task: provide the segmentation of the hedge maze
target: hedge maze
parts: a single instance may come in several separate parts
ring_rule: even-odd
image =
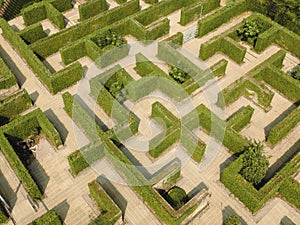
[[[78,3],[67,0],[39,0],[24,6],[16,18],[10,21],[0,18],[1,35],[5,39],[0,50],[0,145],[1,153],[23,187],[31,205],[44,202],[47,211],[44,215],[37,209],[39,216],[29,224],[73,224],[79,211],[89,207],[90,215],[81,215],[86,221],[78,219],[82,224],[109,224],[134,223],[138,217],[149,216],[149,223],[159,221],[165,224],[209,224],[212,215],[218,215],[224,202],[237,210],[237,217],[259,224],[273,216],[267,213],[258,219],[256,215],[263,207],[266,212],[270,211],[268,203],[277,198],[284,201],[294,210],[288,215],[299,216],[300,204],[299,162],[300,82],[289,74],[300,62],[300,36],[266,16],[270,9],[260,1],[242,0],[230,1],[225,5],[219,0],[88,0]],[[47,153],[39,163],[50,175],[50,184],[56,191],[43,188],[21,149],[20,144],[36,137],[45,137],[59,157]],[[265,176],[260,183],[254,185],[243,177],[245,153],[256,138],[261,143],[270,165]],[[66,202],[81,206],[62,214],[57,206],[61,201],[62,190],[66,192]],[[5,58],[4,52],[11,49],[21,57],[23,65],[15,65]],[[0,223],[6,223],[11,215],[0,203]],[[24,87],[34,87],[45,101],[32,101],[32,91]],[[14,215],[18,221],[30,222],[34,216],[28,215]],[[18,68],[27,80],[23,85],[12,67]],[[142,212],[127,212],[132,204]],[[52,108],[58,120],[49,115]],[[225,223],[225,218],[216,218],[221,223]],[[114,176],[119,177],[122,182],[114,181]],[[141,47],[136,51],[136,41]],[[107,174],[112,171],[112,181]],[[184,53],[187,48],[192,55]],[[57,171],[51,173],[56,164]]]

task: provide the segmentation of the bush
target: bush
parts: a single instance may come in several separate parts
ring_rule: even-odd
[[[219,10],[215,13],[206,17],[203,19],[199,20],[198,25],[199,26],[198,31],[198,36],[201,37],[205,35],[228,21],[232,18],[246,11],[247,9],[246,5],[244,1],[241,1],[236,4],[232,5],[228,5],[225,7]]]
[[[215,77],[223,77],[225,74],[228,63],[229,62],[225,59],[221,59],[221,60],[214,64],[210,69]]]
[[[2,60],[1,56],[0,59],[0,90],[3,89],[8,89],[17,84],[17,83],[16,79],[14,75],[3,60]]]
[[[62,12],[66,11],[70,9],[72,9],[72,7],[71,0],[46,0],[49,1],[58,11]]]
[[[44,31],[42,26],[41,23],[37,23],[35,24],[30,26],[19,32],[19,34],[26,43],[29,44],[36,42],[38,40],[43,38],[47,36],[47,35]]]
[[[175,48],[179,46],[182,46],[183,44],[183,33],[179,32],[174,35],[164,40],[166,42],[173,43],[175,47]]]
[[[56,212],[52,209],[53,210],[50,210],[46,213],[29,224],[27,225],[63,225],[63,224]]]
[[[295,206],[299,209],[300,209],[300,186],[299,182],[291,177],[287,178],[289,179],[286,179],[279,189],[279,192],[281,196],[285,198],[285,200],[289,202]]]
[[[79,5],[78,10],[79,10],[80,20],[84,20],[92,17],[97,15],[98,14],[107,10],[108,8],[106,2],[106,0],[95,0],[93,1],[88,1],[87,3]]]
[[[242,225],[242,223],[240,219],[236,216],[232,215],[233,216],[229,216],[226,220],[225,225]]]
[[[94,199],[98,206],[101,211],[101,213],[91,224],[95,225],[97,224],[114,225],[118,220],[121,217],[122,213],[121,211],[115,204],[107,194],[100,186],[97,182],[98,181],[94,181],[88,184],[88,185],[91,197]]]
[[[46,12],[47,14],[47,18],[59,29],[63,29],[65,26],[64,18],[62,14],[62,13],[59,12],[53,5],[45,3]]]
[[[278,29],[274,27],[271,27],[271,28],[264,32],[259,35],[258,36],[255,46],[255,51],[260,52],[264,51],[265,49],[273,43],[274,43],[277,37]]]
[[[27,92],[26,90],[21,90],[17,92],[16,92],[10,96],[1,101],[0,102],[0,124],[1,126],[18,116],[19,114],[28,109],[32,106],[32,103],[30,97]]]
[[[245,126],[249,124],[251,119],[254,112],[254,108],[253,108],[249,105],[245,107],[244,107],[240,110],[232,117],[230,119],[227,123],[227,127],[229,127],[233,129],[237,132],[240,132]]]
[[[176,186],[172,188],[168,191],[168,192],[165,198],[167,198],[166,199],[174,209],[178,210],[180,208],[188,201],[188,197],[186,193],[182,188]]]
[[[268,137],[267,140],[268,143],[274,146],[276,144],[280,141],[285,137],[286,137],[291,130],[300,122],[300,106],[299,106],[295,109],[286,117],[279,123],[271,129]]]
[[[44,3],[45,2],[39,2],[31,5],[22,10],[21,13],[24,21],[24,25],[29,26],[36,23],[41,21],[47,18],[47,14],[46,7]]]

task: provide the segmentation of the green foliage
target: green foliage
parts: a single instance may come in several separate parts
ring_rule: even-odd
[[[62,13],[57,10],[54,6],[48,3],[45,3],[45,10],[46,8],[47,17],[57,28],[62,29],[65,27],[64,17],[63,17]]]
[[[188,76],[188,73],[182,70],[181,69],[174,66],[169,66],[169,75],[176,81],[181,84],[185,82]]]
[[[13,94],[4,99],[0,99],[0,125],[2,125],[8,122],[16,117],[21,113],[26,110],[30,108],[32,105],[31,99],[26,90],[21,90]]]
[[[56,212],[52,209],[53,210],[50,210],[46,213],[29,224],[27,225],[61,225],[63,224]]]
[[[246,11],[247,9],[246,5],[244,1],[241,1],[236,4],[230,5],[228,5],[223,8],[219,10],[215,13],[206,17],[203,19],[199,20],[198,25],[199,25],[198,36],[201,37],[205,35],[228,21],[232,18]]]
[[[174,173],[165,180],[163,182],[164,187],[170,187],[176,184],[177,180],[180,178],[181,174],[181,170],[178,170],[178,171]]]
[[[300,64],[298,64],[298,65],[294,67],[291,71],[288,72],[288,76],[289,75],[295,79],[300,81]]]
[[[204,15],[219,7],[220,3],[220,0],[214,0],[212,1],[205,1],[197,2],[187,7],[182,8],[181,11],[180,24],[184,26],[185,25],[199,18],[200,16],[201,15],[199,14]]]
[[[132,0],[125,3],[118,7],[112,9],[82,22],[78,25],[62,31],[46,38],[40,40],[36,42],[30,46],[37,54],[45,58],[59,51],[59,49],[74,42],[81,38],[94,32],[99,32],[107,30],[107,26],[111,25],[111,27],[114,27],[114,30],[118,30],[123,33],[119,33],[120,35],[127,34],[129,30],[127,28],[127,21],[126,17],[130,16],[140,10],[139,0]]]
[[[233,215],[231,216],[229,216],[226,220],[225,225],[242,225],[242,222],[241,221],[237,216]]]
[[[237,30],[237,34],[241,37],[243,41],[247,41],[249,37],[250,38],[254,38],[258,36],[260,32],[257,22],[258,21],[252,20],[247,19],[243,21],[243,25],[239,28]]]
[[[298,107],[291,112],[291,113],[275,126],[271,129],[268,137],[267,138],[267,142],[273,146],[283,139],[283,138],[287,136],[290,131],[300,122],[300,106],[298,106]]]
[[[26,41],[26,43],[30,44],[36,42],[38,40],[43,38],[47,36],[47,35],[44,31],[42,26],[41,23],[37,23],[25,28],[24,30],[20,31],[19,35],[23,38],[22,39]]]
[[[105,48],[107,46],[112,45],[118,47],[126,43],[125,39],[124,39],[119,35],[115,32],[109,29],[108,30],[101,34],[96,36],[92,39],[101,49]]]
[[[78,10],[79,10],[80,20],[84,20],[90,18],[99,14],[102,12],[106,11],[108,9],[107,5],[106,0],[92,0],[94,1],[89,1],[84,4],[79,5]]]
[[[175,45],[175,48],[181,46],[182,46],[183,42],[183,33],[179,32],[174,35],[164,40],[166,42],[170,42]]]
[[[286,200],[295,206],[299,209],[300,209],[300,186],[299,182],[291,177],[288,177],[290,178],[286,179],[279,189],[279,192],[281,196],[285,198],[285,200]]]
[[[98,206],[101,211],[101,214],[90,224],[95,225],[103,224],[107,225],[111,225],[115,224],[122,214],[121,210],[119,209],[107,194],[100,186],[97,182],[98,181],[94,181],[88,184],[88,185],[91,197],[94,199]]]
[[[246,149],[243,155],[242,162],[243,166],[241,170],[241,174],[247,181],[251,183],[256,184],[260,183],[263,178],[265,177],[269,164],[269,163],[266,157],[263,153],[263,145],[260,143],[254,142]]]
[[[50,2],[58,11],[62,12],[66,11],[70,9],[72,9],[72,7],[71,0],[46,0]]]
[[[172,188],[168,191],[168,192],[165,198],[170,203],[173,208],[177,210],[183,206],[188,200],[188,197],[186,193],[182,188],[176,186]]]
[[[277,37],[278,29],[274,27],[271,27],[271,28],[264,32],[260,34],[259,35],[256,42],[255,47],[255,51],[260,52],[264,51],[265,49],[273,43],[274,43]]]
[[[244,107],[240,110],[232,117],[230,119],[227,123],[227,127],[231,127],[233,129],[237,132],[241,131],[245,126],[249,124],[251,119],[254,112],[254,108],[252,108],[249,104],[248,106]]]
[[[0,223],[4,224],[8,222],[9,219],[5,211],[1,205],[0,208]]]
[[[212,74],[216,77],[223,77],[225,74],[228,63],[229,62],[225,59],[222,59],[216,63],[211,67],[210,66],[210,70],[214,73]]]
[[[15,77],[11,70],[8,67],[4,61],[0,57],[0,89],[8,89],[17,84],[16,78]]]

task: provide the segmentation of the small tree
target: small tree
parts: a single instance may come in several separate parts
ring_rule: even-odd
[[[241,28],[237,29],[237,34],[240,36],[242,36],[242,40],[246,41],[250,38],[254,38],[257,37],[260,31],[259,32],[259,27],[256,21],[254,20],[247,20],[247,18],[244,22],[244,24]]]
[[[300,64],[298,64],[298,65],[294,67],[291,71],[288,72],[289,75],[295,79],[300,81]]]
[[[263,153],[263,145],[259,142],[254,141],[246,150],[243,155],[243,167],[241,171],[241,175],[249,182],[253,183],[254,184],[258,184],[265,177],[269,164],[269,162],[266,157]]]

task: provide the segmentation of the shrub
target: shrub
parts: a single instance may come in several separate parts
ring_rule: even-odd
[[[178,210],[180,208],[188,201],[188,197],[186,193],[182,188],[176,186],[172,188],[168,191],[168,192],[165,198],[167,198],[166,199],[174,209]]]
[[[242,225],[242,222],[241,221],[237,216],[233,215],[231,216],[229,216],[226,220],[225,225]]]
[[[93,1],[89,1],[84,4],[79,5],[78,10],[79,10],[80,20],[84,20],[92,17],[97,15],[98,14],[107,10],[108,9],[107,7],[106,0],[95,0]]]
[[[288,76],[289,75],[295,79],[300,81],[300,64],[298,64],[298,65],[294,67],[291,71],[288,72]]]
[[[61,225],[63,224],[56,212],[52,209],[53,210],[50,210],[46,213],[29,224],[30,225]]]
[[[183,42],[183,33],[179,32],[174,35],[164,40],[166,42],[170,42],[174,44],[175,48],[179,46],[182,46]]]
[[[8,89],[17,84],[17,83],[16,79],[14,75],[11,71],[7,66],[5,62],[0,57],[0,79],[1,77],[0,84],[0,89]]]
[[[287,136],[290,131],[300,122],[300,106],[299,106],[295,109],[286,117],[279,123],[271,129],[268,137],[267,138],[267,142],[273,146],[283,139],[283,138]]]
[[[247,124],[249,124],[251,119],[254,112],[254,108],[253,108],[249,105],[245,107],[244,107],[240,110],[231,118],[230,119],[227,123],[227,127],[231,127],[233,129],[237,132],[241,131]]]
[[[286,200],[295,206],[299,209],[300,209],[300,186],[299,182],[291,177],[287,178],[289,179],[286,179],[279,189],[279,191],[280,195],[284,197],[285,199]]]
[[[264,51],[265,49],[273,43],[274,43],[277,37],[278,29],[274,27],[271,27],[271,28],[264,32],[259,35],[258,36],[255,46],[255,51],[260,52]]]
[[[176,81],[181,84],[185,82],[188,75],[188,73],[182,70],[181,69],[174,66],[169,66],[169,75]]]
[[[214,64],[210,69],[215,77],[223,77],[225,74],[228,63],[229,62],[225,59],[221,59],[221,60]]]
[[[251,183],[256,184],[260,183],[261,181],[265,176],[268,169],[269,163],[265,155],[263,155],[263,144],[254,142],[246,149],[244,153],[242,158],[242,162],[243,166],[241,170],[241,174],[247,181]]]
[[[47,35],[44,31],[42,26],[41,23],[37,23],[30,26],[19,32],[19,34],[22,38],[22,39],[26,41],[26,43],[30,44],[36,42],[38,40],[43,38],[47,36]]]

